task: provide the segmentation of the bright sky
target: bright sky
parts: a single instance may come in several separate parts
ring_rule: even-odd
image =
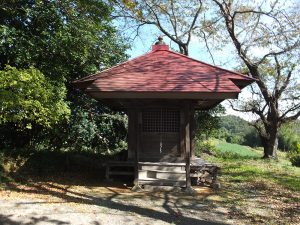
[[[153,29],[141,30],[140,32],[140,36],[134,39],[132,43],[132,48],[127,52],[131,59],[132,58],[136,57],[150,51],[152,46],[157,40],[157,37],[162,34],[153,27]],[[189,49],[189,57],[191,57],[211,64],[213,63],[204,45],[197,40],[192,38]],[[234,70],[234,68],[237,64],[236,59],[234,59],[235,55],[231,52],[224,50],[225,51],[214,52],[214,59],[217,65],[222,67],[226,69]],[[255,119],[254,115],[247,113],[243,113],[235,111],[230,107],[227,101],[225,101],[221,104],[226,107],[226,114],[236,115],[244,119],[249,121]],[[172,42],[168,38],[164,37],[164,42],[169,45],[171,49],[178,49],[177,45]],[[251,98],[250,92],[244,89],[238,98]]]

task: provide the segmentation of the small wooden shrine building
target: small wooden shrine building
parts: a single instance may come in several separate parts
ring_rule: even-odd
[[[74,86],[80,89],[93,98],[98,100],[113,108],[126,111],[128,116],[128,162],[135,162],[135,176],[137,185],[150,184],[176,185],[190,187],[190,169],[191,161],[196,160],[194,140],[196,124],[194,118],[195,110],[206,110],[215,106],[224,100],[237,98],[242,89],[254,81],[253,79],[244,75],[202,62],[170,50],[160,37],[158,42],[152,46],[152,51],[136,58],[90,76],[74,81]]]

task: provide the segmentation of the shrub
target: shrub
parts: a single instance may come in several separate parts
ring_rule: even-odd
[[[294,166],[300,167],[300,143],[298,143],[296,148],[295,150],[291,152],[289,157],[292,164]]]
[[[196,154],[199,158],[201,154],[204,153],[212,155],[216,154],[214,153],[216,150],[215,145],[212,140],[198,140],[200,139],[196,140]]]

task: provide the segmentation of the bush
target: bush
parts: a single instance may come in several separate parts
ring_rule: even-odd
[[[202,153],[211,154],[209,155],[214,155],[214,153],[216,150],[215,146],[212,140],[198,140],[200,139],[196,140],[196,154],[199,158],[200,157]]]
[[[300,143],[298,143],[296,148],[295,150],[291,152],[289,157],[292,164],[294,166],[300,167]]]

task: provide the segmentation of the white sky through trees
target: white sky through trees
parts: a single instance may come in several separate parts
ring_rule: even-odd
[[[193,58],[228,69],[233,71],[238,69],[244,64],[238,56],[232,42],[222,43],[217,49],[214,45],[218,45],[218,42],[209,42],[211,54],[209,53],[204,41],[195,34],[192,33],[191,40],[188,46],[189,57]],[[122,34],[130,40],[129,42],[132,48],[127,52],[131,59],[132,58],[139,56],[147,52],[151,51],[151,47],[157,40],[158,35],[159,36],[163,34],[156,26],[152,25],[139,26],[137,31],[135,28],[134,24],[130,24],[122,30],[122,21],[117,25],[120,29]],[[249,54],[252,57],[256,57],[261,58],[269,52],[278,50],[276,45],[268,45],[268,48],[264,47],[258,43],[256,47],[253,43],[250,50],[249,48]],[[226,108],[228,114],[237,115],[247,120],[253,120],[258,118],[251,113],[239,112],[233,110],[225,101],[223,104]],[[245,88],[239,96],[239,99],[246,102],[254,97],[251,93],[250,88]],[[168,37],[164,36],[165,43],[169,45],[172,50],[179,51],[178,44],[171,41]],[[298,0],[286,0],[288,1],[278,3],[284,8],[293,5],[300,5]],[[247,42],[247,30],[240,30],[240,38]],[[261,0],[257,0],[249,4],[257,4],[262,7],[267,7],[269,4],[258,4]],[[263,17],[264,23],[268,24],[269,17]],[[270,27],[272,27],[272,20],[270,20]],[[273,2],[273,0],[265,0],[268,2]],[[209,11],[207,15],[209,16]]]

